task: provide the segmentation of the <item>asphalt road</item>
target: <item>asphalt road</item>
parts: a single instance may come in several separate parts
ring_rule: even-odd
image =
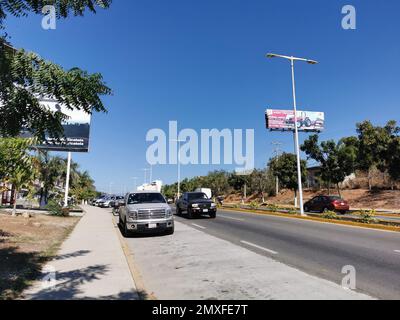
[[[381,299],[400,299],[400,233],[382,231],[324,223],[300,220],[288,218],[220,210],[216,219],[210,219],[206,216],[196,219],[189,220],[184,216],[175,218],[180,222],[207,233],[269,257],[305,272],[340,284],[344,276],[342,268],[349,265],[354,267],[356,271],[356,286],[359,291]]]

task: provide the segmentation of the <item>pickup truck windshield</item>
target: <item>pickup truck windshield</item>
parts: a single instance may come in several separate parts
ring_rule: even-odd
[[[190,200],[207,199],[208,199],[207,195],[203,193],[189,193],[188,195],[188,199]]]
[[[128,204],[134,204],[153,203],[166,203],[165,199],[164,198],[161,194],[157,193],[138,193],[136,194],[130,194],[128,200]]]

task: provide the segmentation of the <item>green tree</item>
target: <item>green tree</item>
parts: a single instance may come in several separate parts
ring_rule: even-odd
[[[12,213],[14,217],[16,214],[17,196],[23,187],[31,188],[37,174],[37,169],[34,158],[30,155],[29,149],[35,141],[31,139],[9,138],[0,138],[0,175],[1,181],[7,182],[12,184],[14,188],[14,205]]]
[[[321,179],[326,182],[328,187],[328,194],[330,194],[330,187],[332,183],[336,185],[339,195],[341,194],[339,185],[350,174],[354,173],[357,156],[357,148],[350,143],[354,140],[346,139],[337,143],[332,140],[324,141],[319,144],[318,135],[311,135],[304,143],[301,147],[301,150],[307,154],[308,158],[317,161],[321,166]]]
[[[67,117],[60,112],[53,112],[48,110],[43,106],[39,104],[38,97],[43,96],[56,99],[70,109],[79,109],[91,113],[95,111],[103,113],[106,109],[99,96],[111,94],[111,90],[106,86],[100,74],[90,74],[77,68],[66,70],[59,66],[43,59],[36,54],[10,48],[3,35],[0,40],[0,136],[18,136],[23,127],[42,139],[47,132],[54,137],[61,137],[63,133],[61,123]],[[108,8],[112,0],[2,0],[0,4],[0,29],[4,29],[4,21],[8,14],[18,17],[25,16],[31,13],[40,14],[44,5],[55,5],[58,18],[65,18],[74,15],[83,15],[86,10],[96,12],[96,7]]]
[[[54,157],[50,156],[49,152],[43,150],[39,150],[37,156],[39,176],[38,177],[40,181],[41,185],[40,192],[39,190],[40,198],[39,202],[41,208],[45,208],[47,206],[50,192],[54,191],[54,188],[58,182],[62,181],[62,176],[65,170],[66,163],[62,158],[58,157]]]
[[[281,185],[283,187],[294,191],[297,199],[298,184],[297,163],[297,158],[295,154],[284,153],[277,158],[272,158],[267,166],[271,168],[273,176],[278,177]],[[306,161],[301,160],[301,167],[302,181],[305,181],[307,176],[306,171]]]
[[[94,181],[91,177],[89,173],[90,172],[85,171],[83,172],[78,172],[78,178],[74,180],[74,181],[71,188],[71,194],[75,197],[77,201],[81,202],[86,201],[96,196],[96,189],[94,185]]]
[[[275,185],[274,178],[269,168],[265,168],[260,170],[256,169],[249,175],[249,191],[252,193],[256,193],[260,195],[261,195],[262,201],[264,204],[265,200],[265,195],[266,193],[270,195],[273,194]]]

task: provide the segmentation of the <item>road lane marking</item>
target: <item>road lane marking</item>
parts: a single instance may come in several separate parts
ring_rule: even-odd
[[[229,219],[237,221],[244,221],[244,219],[235,218],[222,215],[217,215],[222,218]]]
[[[274,255],[277,255],[278,253],[274,251],[264,247],[259,246],[255,244],[245,241],[240,241],[241,243],[252,247],[257,248],[264,251],[268,252]]]
[[[192,225],[201,229],[206,229],[206,228],[197,224],[193,223],[192,224]]]
[[[393,252],[400,253],[400,250],[393,250],[395,251]]]

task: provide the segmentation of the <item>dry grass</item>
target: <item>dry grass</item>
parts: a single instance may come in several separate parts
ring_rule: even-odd
[[[62,243],[73,229],[80,218],[74,217],[67,218],[38,215],[28,219],[21,216],[17,217],[12,217],[8,214],[0,212],[0,300],[9,299],[16,299],[29,284],[35,279],[44,263],[52,259]]]

